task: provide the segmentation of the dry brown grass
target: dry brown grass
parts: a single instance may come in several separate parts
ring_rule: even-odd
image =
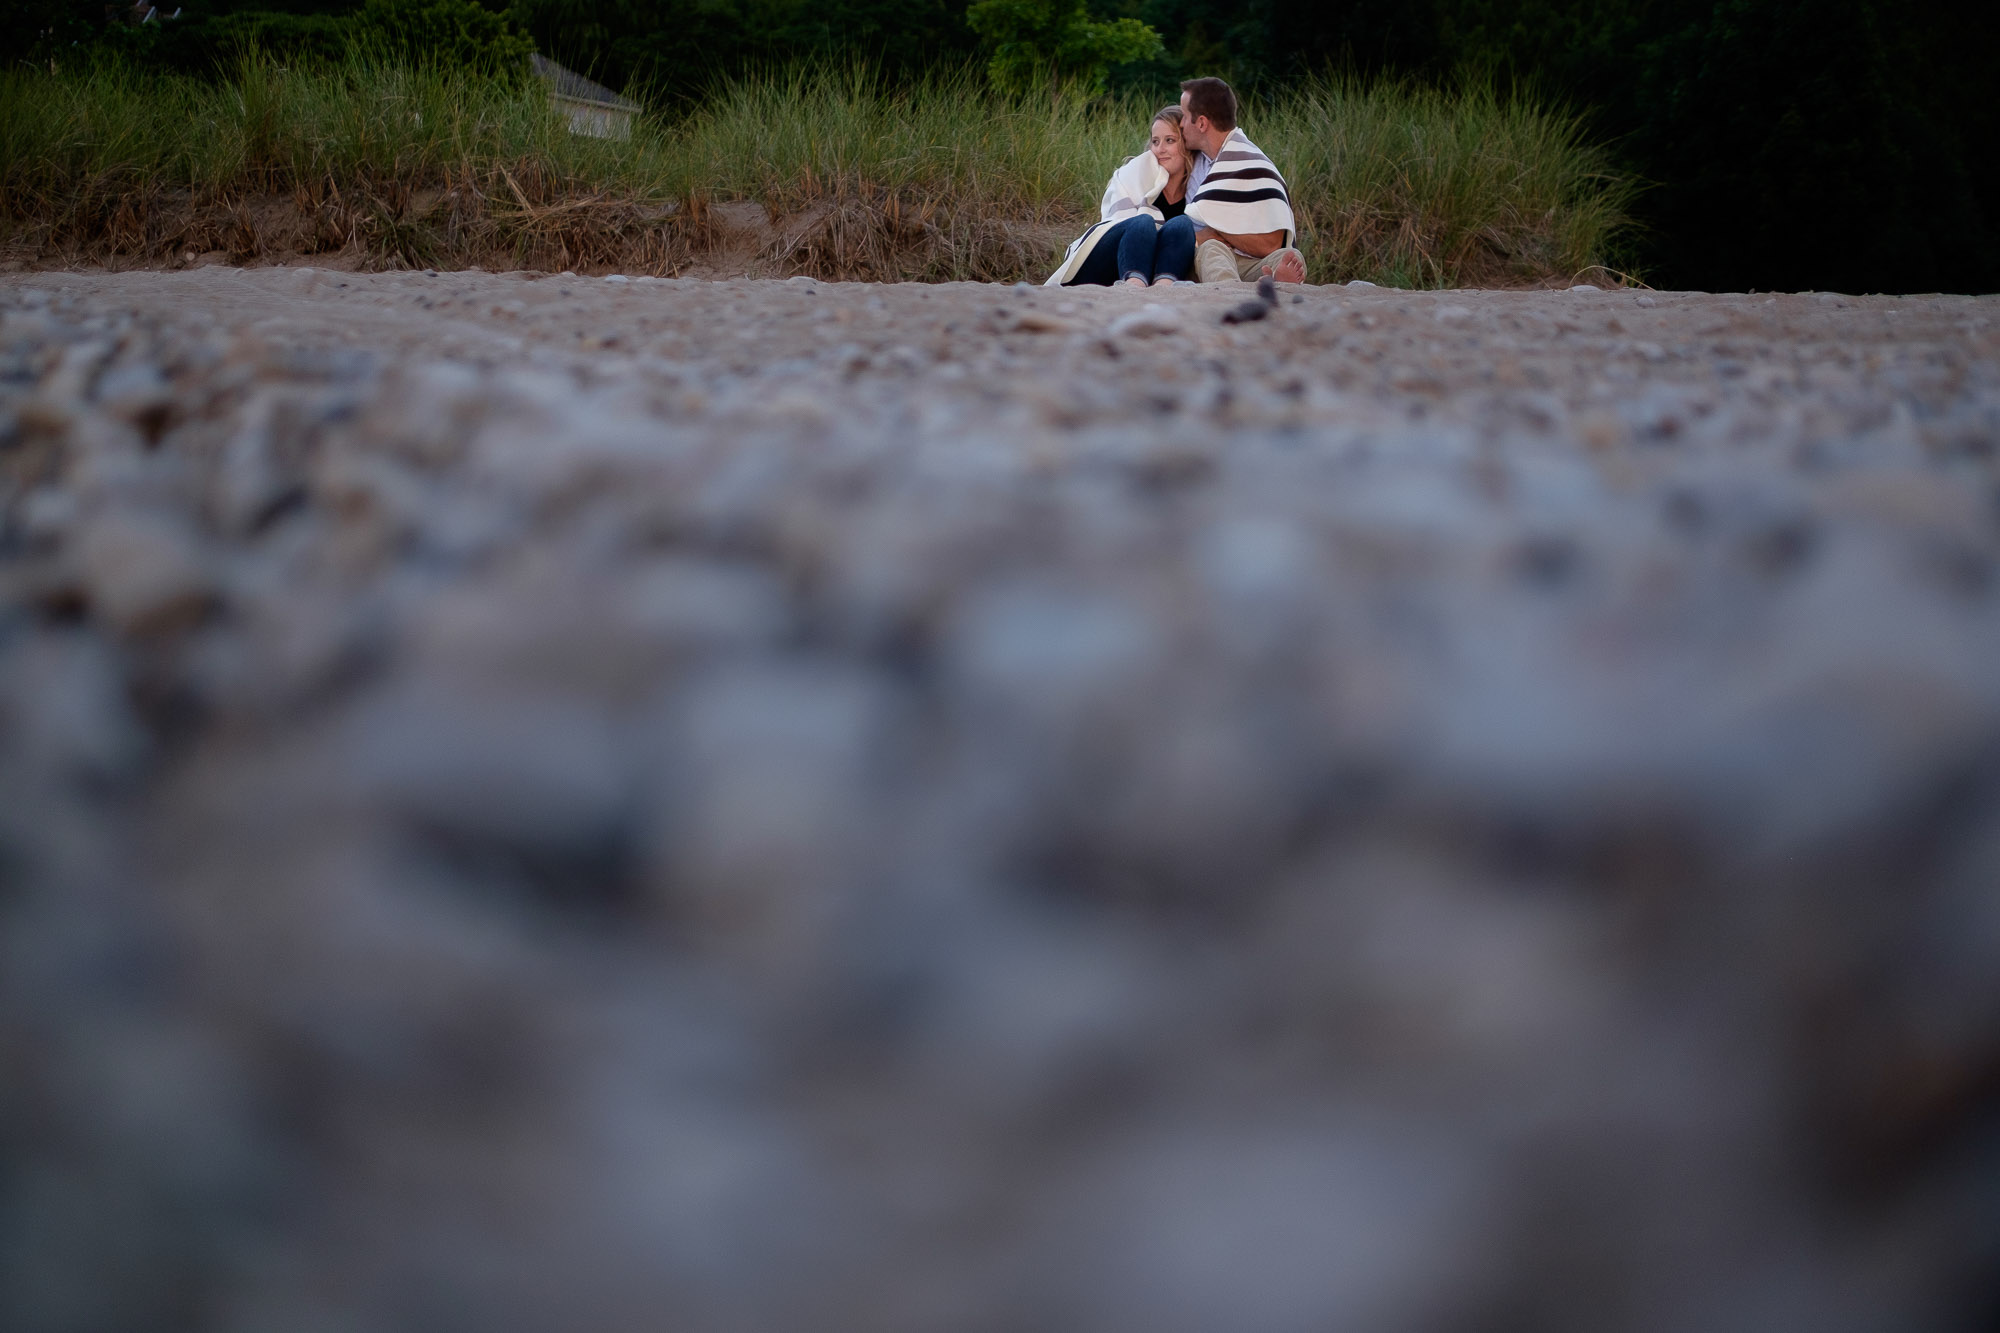
[[[8,219],[7,249],[13,261],[40,265],[169,266],[215,256],[242,265],[309,258],[365,269],[485,267],[679,274],[720,239],[704,201],[645,202],[572,186],[530,160],[455,179],[423,181],[318,178],[280,194],[207,191],[150,184],[99,191],[56,213]]]

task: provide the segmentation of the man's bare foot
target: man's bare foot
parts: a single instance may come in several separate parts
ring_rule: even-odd
[[[1303,283],[1305,279],[1305,267],[1301,257],[1295,252],[1283,254],[1275,267],[1267,267],[1264,271],[1271,273],[1276,281],[1286,283]]]

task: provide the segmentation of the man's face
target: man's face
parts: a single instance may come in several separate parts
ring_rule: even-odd
[[[1180,104],[1183,111],[1184,139],[1190,149],[1206,153],[1211,151],[1210,137],[1213,129],[1205,116],[1197,120],[1188,111],[1191,94],[1184,91],[1180,99]]]

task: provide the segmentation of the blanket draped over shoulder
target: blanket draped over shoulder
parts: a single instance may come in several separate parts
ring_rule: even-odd
[[[1153,205],[1168,184],[1168,176],[1150,151],[1143,151],[1115,170],[1105,190],[1100,209],[1100,220],[1070,244],[1062,264],[1045,282],[1044,286],[1059,286],[1072,279],[1094,249],[1115,225],[1139,214],[1150,216],[1156,225],[1164,221],[1163,214]]]
[[[1191,192],[1186,212],[1200,226],[1226,234],[1241,236],[1283,231],[1283,246],[1292,246],[1296,243],[1295,221],[1285,182],[1269,158],[1238,129],[1231,130],[1204,176]]]

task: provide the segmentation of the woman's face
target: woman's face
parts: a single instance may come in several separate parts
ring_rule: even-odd
[[[1167,120],[1158,120],[1152,123],[1149,148],[1161,167],[1171,175],[1176,175],[1186,171],[1188,158],[1179,127]]]

